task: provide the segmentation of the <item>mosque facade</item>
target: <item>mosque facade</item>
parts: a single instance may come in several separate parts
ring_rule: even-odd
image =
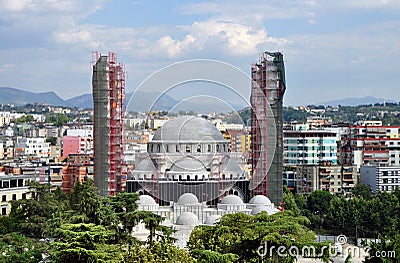
[[[127,186],[127,192],[133,192],[150,195],[161,205],[167,205],[171,202],[177,202],[181,195],[185,193],[193,193],[201,202],[205,202],[209,205],[215,205],[226,195],[231,194],[240,197],[244,202],[248,201],[250,196],[249,185],[249,176],[243,169],[244,160],[241,153],[230,152],[228,144],[219,130],[208,121],[200,117],[182,116],[169,121],[156,131],[152,140],[148,143],[147,152],[139,156],[134,171],[128,175]]]
[[[176,245],[181,247],[185,246],[194,227],[198,225],[214,225],[222,215],[240,212],[251,215],[264,211],[269,214],[273,214],[279,211],[266,195],[257,195],[250,198],[249,184],[250,178],[243,168],[244,161],[241,154],[229,151],[228,143],[218,129],[208,121],[200,117],[184,116],[169,121],[156,131],[152,140],[148,143],[147,152],[139,157],[139,161],[127,181],[127,192],[137,192],[140,196],[137,204],[139,210],[150,211],[165,218],[163,224],[172,227],[175,231]],[[144,241],[147,237],[148,233],[143,224],[138,224],[134,230],[134,236]]]

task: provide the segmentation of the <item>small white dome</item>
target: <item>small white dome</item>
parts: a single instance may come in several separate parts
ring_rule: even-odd
[[[206,225],[214,225],[218,222],[221,217],[220,215],[211,215],[207,217],[204,223]]]
[[[241,198],[235,195],[229,195],[225,196],[221,201],[221,204],[232,205],[239,205],[243,204],[243,202]]]
[[[251,212],[251,215],[255,215],[264,211],[266,211],[268,215],[274,214],[273,213],[273,212],[265,206],[258,206],[254,208],[253,208]]]
[[[183,193],[179,198],[177,202],[178,205],[191,205],[198,204],[199,202],[197,196],[192,193]]]
[[[270,205],[271,203],[270,199],[266,196],[262,195],[257,195],[253,197],[249,202],[249,204],[260,205]]]
[[[156,202],[155,201],[151,196],[147,195],[140,195],[139,198],[140,199],[135,202],[139,205],[156,205]]]
[[[176,225],[180,225],[193,226],[199,225],[199,221],[197,217],[194,213],[190,212],[182,212],[178,217],[176,223]]]

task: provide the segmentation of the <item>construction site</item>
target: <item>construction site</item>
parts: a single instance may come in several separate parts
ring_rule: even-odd
[[[258,195],[268,196],[274,204],[279,204],[282,200],[282,170],[283,158],[282,109],[285,90],[285,73],[283,55],[279,52],[264,52],[260,57],[259,61],[251,66],[251,105],[252,109],[251,128],[251,141],[252,151],[250,159],[252,170],[250,175],[244,174],[242,161],[237,153],[230,152],[226,143],[217,130],[197,118],[184,118],[168,122],[156,132],[153,139],[148,145],[148,151],[136,160],[135,168],[128,173],[124,157],[124,126],[125,102],[125,65],[118,62],[115,53],[111,52],[105,55],[95,52],[92,59],[93,67],[92,83],[93,87],[94,119],[94,142],[93,171],[95,185],[102,196],[114,196],[119,192],[135,192],[152,196],[160,204],[166,204],[170,201],[176,202],[183,193],[192,192],[200,201],[215,205],[226,195],[232,194],[238,196],[245,202]],[[71,164],[64,169],[65,174],[75,174],[75,176],[65,177],[67,192],[78,181],[82,181],[82,176],[88,172],[79,162]],[[214,139],[210,142],[201,141],[205,135]],[[208,128],[202,131],[199,126]]]
[[[99,193],[103,196],[115,196],[117,192],[121,192],[125,191],[125,186],[127,170],[124,160],[124,146],[123,142],[125,105],[125,68],[124,64],[118,62],[115,53],[111,52],[104,56],[96,51],[93,55],[93,72],[92,83],[93,87],[94,119],[94,181]]]
[[[260,57],[259,62],[252,65],[251,70],[251,76],[252,80],[251,89],[251,104],[252,110],[251,133],[251,140],[252,152],[251,156],[252,172],[252,180],[251,184],[252,196],[261,195],[268,196],[274,204],[279,204],[282,200],[283,191],[282,184],[283,154],[283,118],[282,114],[283,108],[283,98],[286,88],[284,63],[282,53],[278,52],[264,52]]]

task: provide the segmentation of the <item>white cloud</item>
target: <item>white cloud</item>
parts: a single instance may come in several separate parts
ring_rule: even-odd
[[[195,22],[189,26],[181,26],[180,28],[187,33],[182,40],[176,39],[169,35],[164,36],[157,40],[153,47],[150,49],[150,53],[161,55],[163,54],[170,58],[186,56],[206,50],[209,54],[214,52],[232,56],[239,56],[254,55],[261,51],[260,46],[267,43],[272,43],[278,45],[288,42],[285,38],[268,37],[265,28],[253,28],[242,24],[223,21],[214,21],[199,21]]]

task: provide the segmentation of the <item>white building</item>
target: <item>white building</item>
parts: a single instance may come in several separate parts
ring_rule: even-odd
[[[93,137],[93,129],[68,129],[67,132],[67,136],[86,137]]]
[[[18,137],[15,149],[15,155],[18,156],[27,156],[29,155],[39,157],[49,157],[50,155],[50,143],[46,142],[46,138],[24,138]]]
[[[396,187],[400,187],[400,166],[391,166],[387,167],[379,166],[360,166],[360,183],[368,185],[370,187],[371,191],[375,193],[379,191],[388,191],[390,192],[396,189]]]
[[[264,211],[269,215],[280,212],[269,199],[268,197],[261,195],[254,196],[248,203],[244,203],[240,197],[235,195],[228,195],[222,198],[216,207],[206,205],[206,202],[199,202],[198,198],[193,193],[184,193],[179,198],[177,202],[170,202],[170,205],[162,206],[158,205],[152,197],[148,195],[141,195],[137,202],[138,206],[138,210],[150,211],[165,218],[163,225],[170,226],[176,231],[172,237],[177,238],[176,245],[183,248],[186,244],[194,227],[200,225],[213,225],[218,222],[219,218],[226,214],[232,214],[240,212],[251,215],[255,215]],[[141,240],[146,240],[148,233],[143,224],[139,224],[134,229],[134,236]]]
[[[6,215],[10,213],[11,209],[11,205],[10,201],[14,200],[27,199],[31,198],[30,190],[28,186],[29,182],[35,181],[34,175],[5,175],[4,173],[0,173],[0,185],[1,207],[1,215]]]

